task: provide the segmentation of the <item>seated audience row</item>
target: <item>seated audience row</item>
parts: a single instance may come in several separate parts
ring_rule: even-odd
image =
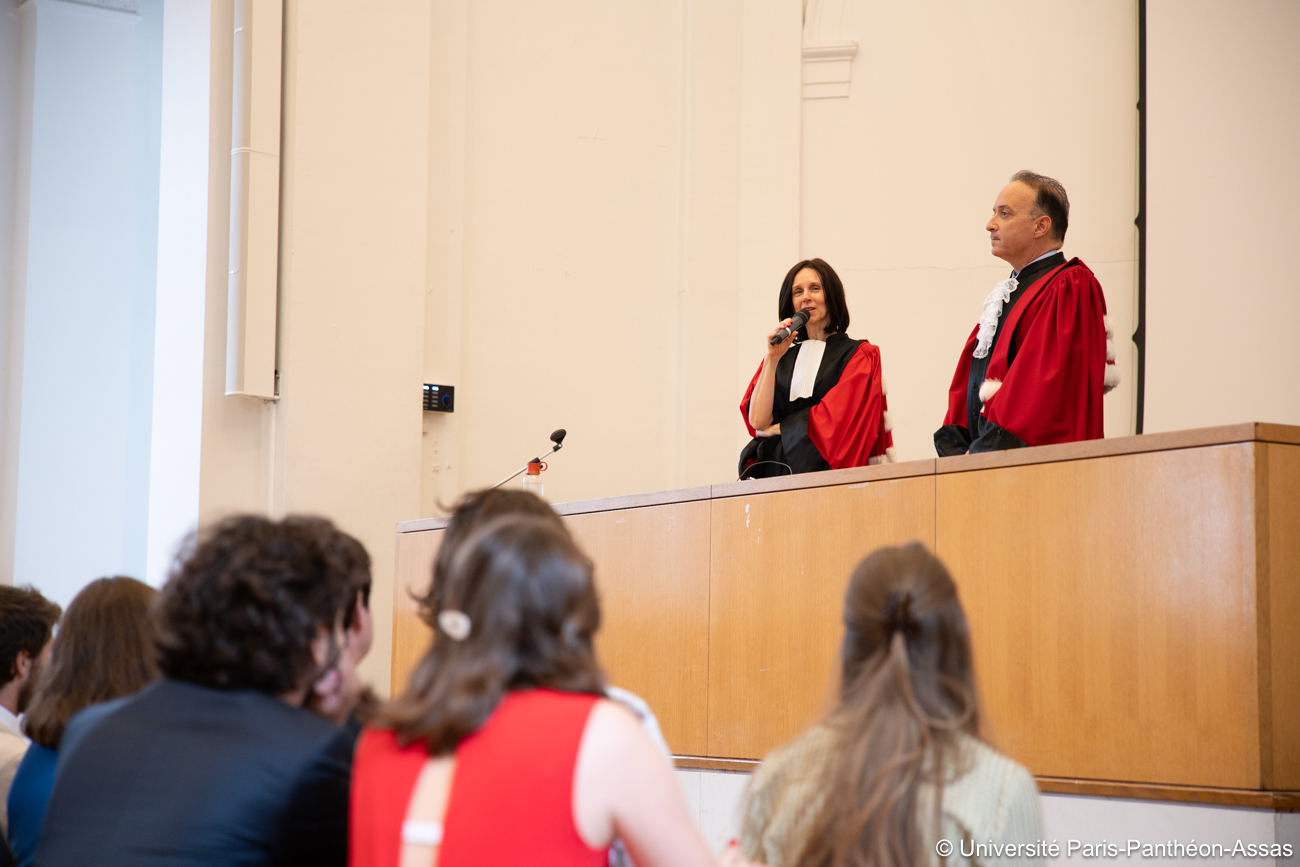
[[[100,579],[78,594],[59,628],[46,676],[28,707],[22,684],[36,683],[58,609],[29,590],[0,594],[0,652],[12,647],[11,684],[0,690],[0,703],[12,716],[28,708],[27,732],[34,740],[10,792],[8,837],[22,865],[351,864],[355,867],[459,867],[463,865],[742,865],[746,856],[778,867],[939,864],[933,847],[938,838],[1028,842],[1038,838],[1037,793],[1031,776],[982,741],[967,625],[947,570],[919,545],[879,551],[858,565],[847,592],[839,706],[828,718],[767,759],[753,780],[744,818],[743,850],[734,843],[715,861],[687,810],[652,713],[636,697],[608,686],[592,647],[601,618],[591,564],[553,511],[530,493],[489,490],[465,496],[443,536],[428,592],[417,601],[435,638],[403,695],[380,707],[362,700],[357,667],[372,641],[369,558],[361,544],[323,519],[235,517],[190,540],[161,594],[129,578]],[[11,600],[38,625],[21,638],[3,617]]]

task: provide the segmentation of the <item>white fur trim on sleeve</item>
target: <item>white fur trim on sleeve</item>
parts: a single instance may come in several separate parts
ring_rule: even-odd
[[[868,465],[879,465],[893,463],[897,461],[895,447],[888,447],[884,455],[878,455],[870,457],[868,461]]]
[[[980,386],[978,394],[982,403],[987,402],[1000,388],[1002,383],[1000,380],[986,379]]]
[[[1107,394],[1115,389],[1120,384],[1121,378],[1117,365],[1108,362],[1105,367],[1103,394]]]
[[[1110,318],[1108,315],[1104,315],[1103,319],[1106,337],[1109,339],[1114,339],[1114,329]]]
[[[882,376],[881,383],[881,392],[882,396],[888,396],[888,390],[887,381]]]
[[[1113,339],[1107,339],[1106,344],[1106,361],[1113,364],[1116,360],[1116,353]]]
[[[893,422],[892,415],[889,411],[885,411],[882,413],[883,419],[883,427],[885,432],[891,432],[893,429]]]

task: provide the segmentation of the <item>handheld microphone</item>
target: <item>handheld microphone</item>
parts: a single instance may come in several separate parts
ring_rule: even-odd
[[[771,338],[770,345],[775,346],[788,339],[791,334],[806,325],[811,315],[807,308],[797,312],[793,315],[791,325],[780,330]]]

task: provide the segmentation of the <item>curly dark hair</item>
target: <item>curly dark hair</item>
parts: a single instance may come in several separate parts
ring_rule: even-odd
[[[302,687],[316,668],[310,645],[322,628],[333,632],[356,597],[357,588],[368,583],[370,559],[363,545],[321,517],[290,517],[278,522],[256,516],[235,516],[187,540],[160,598],[157,646],[159,668],[171,678],[217,689],[252,689],[277,696]]]
[[[34,660],[39,657],[46,644],[51,640],[53,627],[58,621],[62,612],[60,606],[48,600],[38,591],[31,587],[0,586],[0,687],[11,682],[16,677],[15,664],[19,653],[25,651]]]

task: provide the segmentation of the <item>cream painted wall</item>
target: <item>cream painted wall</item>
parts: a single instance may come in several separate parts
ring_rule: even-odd
[[[1071,215],[1064,253],[1081,258],[1099,277],[1117,333],[1122,385],[1104,400],[1107,437],[1131,434],[1134,367],[1131,336],[1135,312],[1137,151],[1137,9],[1135,0],[953,4],[905,4],[868,0],[841,0],[840,31],[826,41],[857,41],[849,97],[803,100],[802,251],[826,259],[842,277],[853,318],[850,334],[880,345],[899,460],[933,457],[933,431],[943,423],[948,389],[958,357],[992,286],[1009,274],[1009,266],[991,255],[985,227],[995,196],[1015,171],[1026,168],[1060,179],[1071,198]]]
[[[365,543],[373,561],[376,639],[362,671],[379,692],[386,694],[391,657],[391,618],[395,523],[419,512],[419,408],[425,284],[430,30],[429,4],[412,0],[374,6],[316,0],[286,2],[279,342],[280,401],[268,402],[224,395],[226,228],[228,223],[230,0],[214,0],[213,11],[214,80],[209,265],[200,518],[205,522],[236,511],[322,514]]]
[[[541,450],[553,428],[566,427],[570,437],[544,478],[550,500],[568,500],[726,480],[735,470],[738,390],[737,327],[753,315],[745,299],[759,274],[797,254],[798,104],[799,0],[665,3],[645,0],[620,4],[572,3],[543,7],[517,2],[435,4],[431,99],[428,302],[424,380],[457,386],[457,413],[425,417],[422,511],[434,515],[464,490],[492,483]]]
[[[1148,0],[1148,302],[1146,430],[1159,431],[1256,420],[1300,425],[1300,280],[1285,262],[1300,241],[1300,80],[1300,5],[1292,0],[1241,0],[1231,5],[1205,0]]]

